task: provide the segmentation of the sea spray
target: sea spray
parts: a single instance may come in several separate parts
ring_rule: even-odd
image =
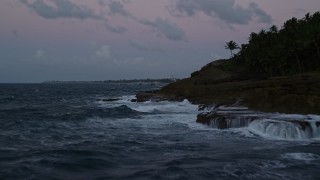
[[[252,133],[263,137],[286,140],[315,140],[320,137],[319,132],[319,116],[315,115],[282,114],[280,113],[270,113],[256,112],[245,107],[229,106],[218,106],[208,111],[198,114],[197,118],[197,122],[207,125],[212,128],[221,129],[225,129],[246,128]]]
[[[259,135],[269,137],[285,139],[294,140],[300,140],[310,138],[311,136],[309,131],[304,131],[301,126],[288,122],[282,121],[284,122],[268,119],[264,119],[264,120],[252,122],[249,126],[249,129],[253,132]]]

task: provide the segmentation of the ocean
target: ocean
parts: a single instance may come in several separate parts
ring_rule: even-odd
[[[145,102],[141,103],[131,102],[137,92],[158,89],[166,84],[160,83],[123,83],[115,82],[93,83],[50,83],[28,84],[0,84],[0,179],[193,179],[314,179],[318,179],[320,175],[320,129],[316,126],[310,136],[301,134],[293,136],[288,135],[287,131],[298,130],[298,126],[272,126],[272,119],[267,119],[257,123],[253,122],[246,127],[219,129],[197,123],[198,106],[192,104],[186,100],[179,102]],[[309,121],[320,121],[319,116],[311,115],[289,115],[275,114],[278,118],[288,119],[297,117]],[[269,122],[268,126],[264,125]]]

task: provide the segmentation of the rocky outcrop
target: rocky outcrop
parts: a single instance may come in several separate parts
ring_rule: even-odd
[[[199,104],[199,110],[203,111],[208,108],[212,110],[198,114],[196,122],[204,124],[213,128],[223,129],[249,127],[250,131],[259,134],[289,139],[301,139],[320,138],[320,117],[307,115],[289,116],[279,116],[276,112],[294,114],[320,114],[320,72],[315,72],[297,75],[268,78],[261,77],[256,77],[246,71],[242,68],[229,67],[230,60],[221,60],[207,65],[200,70],[192,74],[192,77],[180,80],[170,84],[157,91],[141,92],[136,95],[136,102],[169,100],[178,101],[186,99],[195,104]]]
[[[264,76],[256,76],[245,71],[245,68],[237,67],[229,67],[228,63],[232,60],[219,60],[208,64],[200,70],[192,74],[192,77],[180,80],[174,83],[169,84],[156,93],[169,99],[188,99],[190,102],[198,104],[225,104],[223,105],[233,104],[241,100],[240,105],[248,107],[252,109],[267,112],[278,112],[304,114],[320,114],[320,72],[315,72],[298,75],[267,78],[262,77]]]
[[[315,72],[298,75],[268,78],[258,77],[247,72],[242,68],[230,68],[228,64],[230,60],[220,60],[210,63],[197,72],[193,73],[192,77],[180,80],[170,84],[157,91],[142,92],[138,93],[134,102],[172,100],[179,101],[186,99],[195,104],[203,104],[207,105],[214,104],[219,104],[228,105],[236,103],[239,105],[249,107],[250,109],[267,112],[277,112],[301,114],[320,114],[320,72]]]
[[[159,94],[158,91],[142,91],[144,92],[140,92],[136,94],[136,99],[133,99],[132,102],[139,102],[152,101],[157,102],[167,100],[169,99],[167,98],[166,97]]]
[[[252,111],[245,107],[231,107],[219,106],[221,107],[212,108],[214,109],[209,112],[204,112],[197,115],[197,119],[196,122],[204,124],[214,128],[223,129],[234,128],[247,127],[251,122],[260,118],[261,114],[257,112]]]
[[[111,102],[118,101],[122,99],[116,98],[109,98],[107,99],[103,99],[98,101]]]
[[[320,120],[319,116],[309,115],[290,115],[275,113],[268,113],[256,112],[244,107],[222,106],[214,108],[211,111],[202,113],[197,116],[197,122],[204,124],[210,127],[219,129],[240,128],[246,127],[245,132],[262,136],[284,139],[293,140],[297,140],[316,139],[320,138]]]

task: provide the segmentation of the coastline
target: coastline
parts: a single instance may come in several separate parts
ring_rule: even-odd
[[[253,110],[265,112],[274,112],[294,114],[320,114],[320,72],[312,72],[296,75],[257,79],[249,76],[245,72],[227,71],[220,67],[223,64],[231,60],[220,60],[210,63],[195,73],[189,78],[183,79],[170,84],[164,87],[158,91],[138,93],[136,97],[138,102],[149,100],[158,101],[164,100],[179,101],[187,99],[194,104],[205,106],[220,105],[232,105],[245,106]],[[215,73],[219,76],[214,76]]]

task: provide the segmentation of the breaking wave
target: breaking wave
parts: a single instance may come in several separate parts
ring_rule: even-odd
[[[152,88],[144,85],[109,83],[102,83],[70,84],[61,83],[57,84],[35,84],[1,85],[6,88],[0,88],[0,119],[1,123],[0,130],[0,175],[2,179],[316,179],[319,175],[320,162],[319,149],[320,143],[312,141],[274,141],[273,139],[317,139],[319,131],[319,116],[290,115],[258,113],[244,108],[225,108],[219,111],[221,117],[228,115],[225,119],[221,118],[221,122],[225,123],[230,130],[222,130],[205,126],[195,121],[198,113],[198,107],[185,100],[181,102],[164,101],[160,102],[130,102],[135,96],[123,96]],[[290,133],[299,132],[300,136],[295,136],[289,133],[283,133],[284,129]],[[272,125],[276,123],[282,123],[277,127]],[[248,133],[242,135],[240,131]],[[271,140],[263,138],[269,136]]]
[[[222,106],[207,112],[199,113],[198,117],[197,122],[208,125],[209,127],[219,129],[230,129],[233,131],[240,132],[243,134],[251,136],[253,135],[257,135],[264,138],[282,140],[320,140],[320,116],[314,115],[283,114],[279,113],[268,113],[256,112],[245,107],[228,107]]]
[[[285,121],[281,121],[269,119],[264,119],[262,120],[258,120],[254,121],[249,124],[249,129],[250,131],[263,137],[280,139],[293,140],[302,140],[315,139],[320,137],[320,128],[317,126],[315,121],[295,121],[297,122],[291,121],[293,122]]]
[[[312,153],[287,153],[283,155],[282,154],[282,158],[287,159],[297,160],[304,161],[309,161],[307,162],[311,161],[320,160],[320,156]]]
[[[185,100],[181,102],[171,102],[167,101],[155,102],[150,101],[138,103],[130,101],[135,98],[133,97],[135,96],[124,96],[119,98],[120,99],[112,102],[104,101],[99,101],[97,102],[99,107],[104,108],[114,108],[116,107],[125,105],[126,106],[132,110],[139,112],[146,113],[176,113],[197,113],[197,107],[199,106],[191,104],[188,100]]]

